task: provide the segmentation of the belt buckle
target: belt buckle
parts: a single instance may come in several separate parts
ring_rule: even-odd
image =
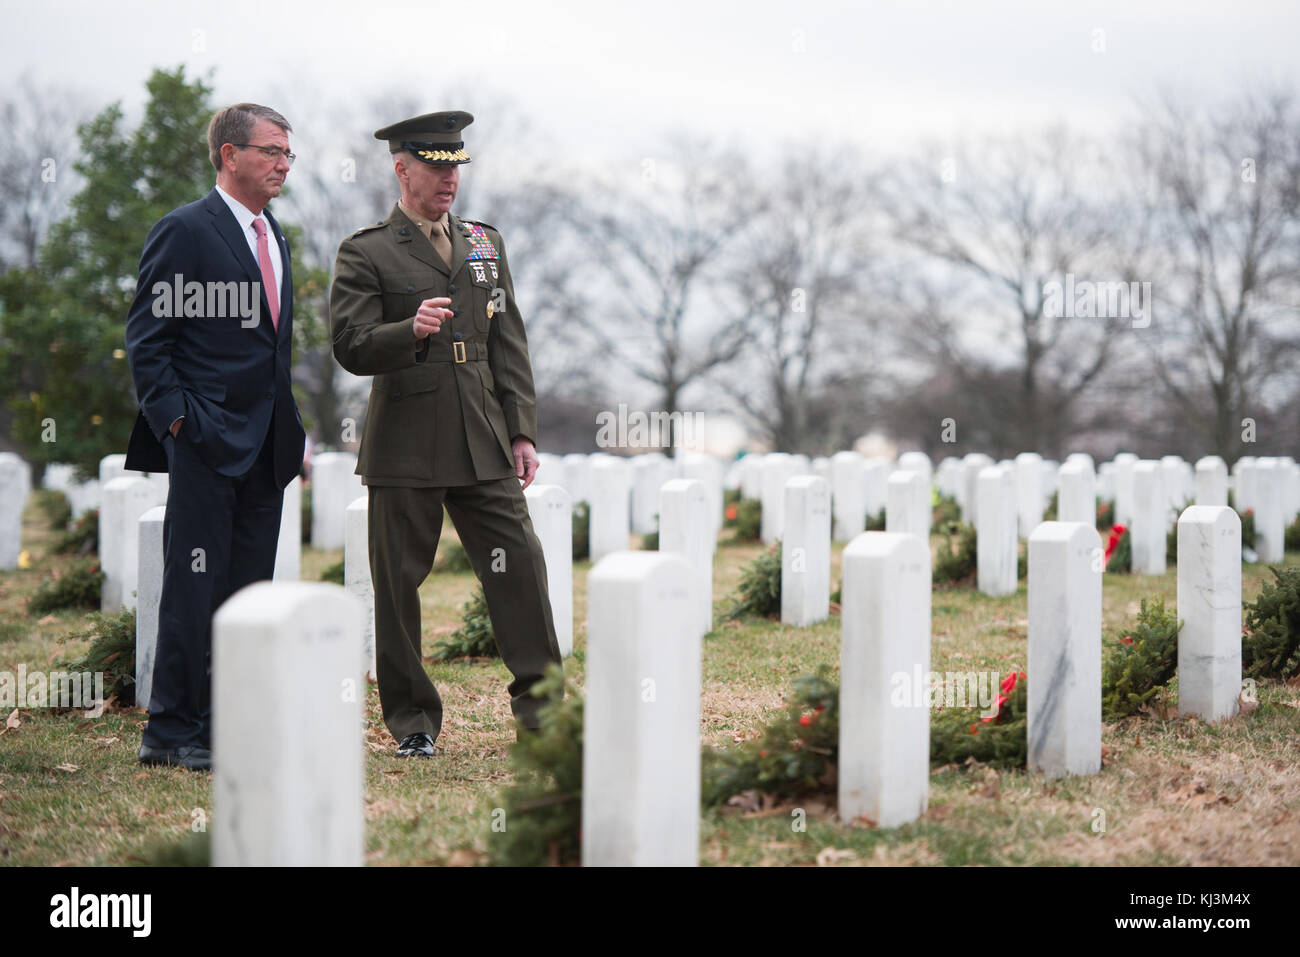
[[[458,364],[464,364],[467,360],[466,350],[464,341],[455,341],[452,343],[453,349],[453,354],[454,362]]]

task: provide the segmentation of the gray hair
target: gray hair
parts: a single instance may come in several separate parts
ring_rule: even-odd
[[[268,120],[286,132],[293,132],[290,124],[280,113],[268,107],[250,103],[240,103],[225,108],[215,113],[209,125],[207,134],[210,162],[219,173],[222,168],[221,146],[227,143],[246,143],[251,135],[258,119]]]

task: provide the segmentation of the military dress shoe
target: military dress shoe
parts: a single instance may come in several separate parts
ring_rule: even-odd
[[[210,771],[212,766],[210,750],[202,747],[191,745],[174,749],[156,748],[142,745],[138,753],[139,762],[143,765],[177,766],[192,771]]]
[[[428,733],[420,732],[406,735],[400,743],[397,754],[402,757],[412,757],[431,758],[435,755],[435,751],[433,739]]]

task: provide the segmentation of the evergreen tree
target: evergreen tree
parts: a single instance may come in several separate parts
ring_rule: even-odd
[[[78,129],[80,158],[75,165],[85,182],[71,202],[69,214],[53,226],[41,250],[38,268],[11,270],[0,277],[0,372],[10,384],[13,436],[30,462],[69,462],[93,477],[103,455],[124,452],[138,407],[125,350],[125,319],[135,292],[139,258],[150,228],[170,210],[204,197],[216,178],[208,156],[206,132],[213,110],[210,87],[203,79],[187,80],[183,66],[171,71],[156,69],[146,83],[149,96],[142,121],[134,131],[126,128],[122,107],[115,102]],[[327,276],[323,270],[305,270],[298,261],[295,230],[286,225],[295,282],[295,342],[319,335]]]

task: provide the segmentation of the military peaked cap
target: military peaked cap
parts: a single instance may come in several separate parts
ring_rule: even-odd
[[[407,150],[420,161],[430,165],[456,165],[470,162],[470,156],[465,152],[461,131],[473,121],[473,115],[462,111],[446,111],[427,114],[402,121],[377,130],[374,138],[388,142],[391,154]]]

